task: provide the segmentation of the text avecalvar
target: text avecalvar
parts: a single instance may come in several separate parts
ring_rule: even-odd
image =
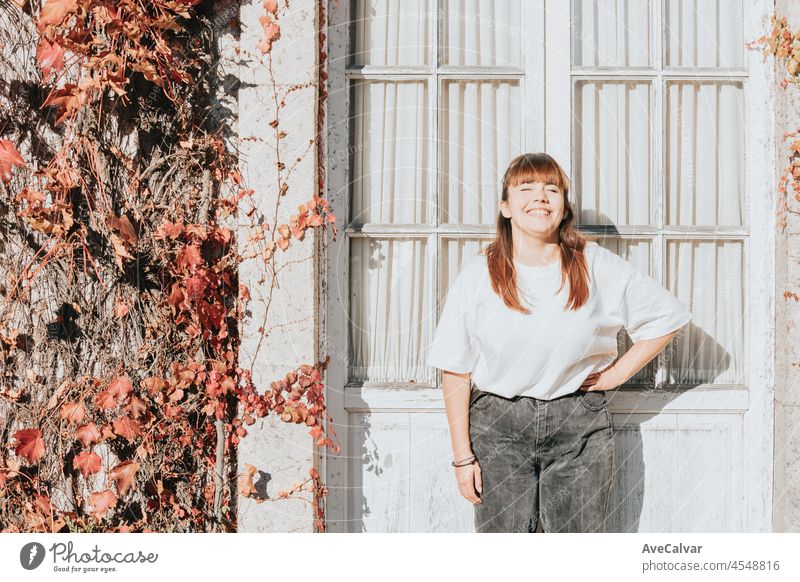
[[[694,554],[699,553],[703,546],[699,545],[686,545],[681,543],[677,544],[653,545],[645,544],[641,553],[673,553],[677,554],[682,553],[692,553]]]

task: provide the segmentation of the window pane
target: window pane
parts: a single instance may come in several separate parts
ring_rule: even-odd
[[[353,87],[353,154],[354,168],[352,200],[350,221],[357,223],[400,223],[407,224],[428,222],[429,169],[428,102],[426,84],[418,82],[355,81]]]
[[[440,265],[439,302],[442,307],[450,285],[460,271],[465,260],[475,255],[480,250],[484,248],[495,238],[494,237],[474,238],[442,238]]]
[[[442,134],[440,142],[443,175],[442,222],[465,224],[492,224],[496,222],[501,177],[509,162],[522,151],[520,87],[518,81],[498,80],[494,81],[445,81],[443,89]]]
[[[652,145],[651,127],[654,121],[651,111],[651,84],[645,81],[600,81],[577,81],[575,92],[575,115],[576,123],[574,141],[576,150],[575,191],[579,198],[580,224],[648,225],[651,221],[652,180],[651,171]]]
[[[665,0],[665,19],[666,31],[664,49],[666,66],[713,67],[736,67],[740,68],[744,66],[743,14],[741,1],[721,0],[705,0],[701,3],[694,0]]]
[[[650,239],[625,239],[605,237],[597,239],[598,244],[628,261],[641,272],[654,277],[653,262],[653,245]],[[657,357],[647,364],[625,383],[629,384],[642,385],[642,387],[653,387],[655,382],[655,376],[657,365]],[[619,357],[623,356],[631,347],[633,342],[623,327],[619,332],[617,340]]]
[[[743,327],[744,315],[744,246],[741,240],[674,240],[667,243],[667,262],[669,289],[692,311],[692,320],[674,341],[674,350],[668,353],[668,376],[671,382],[689,383],[744,384],[744,339],[746,331]]]
[[[428,65],[428,29],[430,20],[427,13],[429,0],[356,0],[356,9],[353,33],[354,40],[353,65]]]
[[[573,0],[572,11],[573,65],[584,67],[647,67],[651,65],[650,34],[651,26],[650,22],[651,2],[647,0]]]
[[[525,32],[521,26],[521,2],[517,0],[497,0],[490,2],[475,0],[442,0],[445,12],[443,50],[444,64],[453,65],[492,66],[519,66],[521,62],[521,39]]]
[[[427,243],[425,238],[384,238],[350,237],[350,332],[349,381],[424,382],[433,383],[433,370],[425,366],[421,348],[429,343],[430,305],[430,278],[428,271]]]
[[[667,84],[667,151],[666,158],[667,180],[667,223],[671,225],[743,225],[743,189],[744,181],[742,84],[738,82],[698,82],[680,81]]]

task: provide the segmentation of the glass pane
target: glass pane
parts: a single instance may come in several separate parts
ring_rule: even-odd
[[[443,7],[445,11],[443,49],[444,64],[453,65],[492,66],[521,66],[521,40],[525,32],[521,24],[521,2],[517,0],[496,0],[489,2],[474,0],[443,0]]]
[[[450,285],[462,268],[464,261],[478,253],[478,251],[486,247],[494,238],[494,236],[481,238],[443,238],[442,241],[439,274],[440,272],[439,293],[439,305],[442,307]]]
[[[385,238],[351,237],[350,242],[350,290],[349,381],[422,382],[433,383],[433,370],[425,366],[421,348],[429,343],[430,315],[430,278],[428,271],[427,243],[425,238]]]
[[[575,189],[579,199],[579,223],[602,225],[646,225],[651,223],[652,177],[651,163],[652,153],[652,137],[651,84],[646,81],[599,81],[578,81],[575,90],[575,118],[576,122],[574,142],[576,148]]]
[[[430,19],[428,14],[429,0],[356,0],[354,25],[352,33],[354,38],[353,65],[376,65],[399,66],[422,65],[428,64],[428,30]]]
[[[651,63],[651,2],[647,0],[573,0],[572,11],[573,65],[584,67],[649,67]]]
[[[422,82],[355,81],[353,87],[353,137],[352,141],[354,170],[350,221],[356,223],[428,223],[429,170],[428,101],[426,85]]]
[[[742,68],[744,64],[743,17],[742,1],[726,0],[707,0],[700,2],[693,0],[665,0],[665,23],[666,29],[664,49],[665,53],[665,62],[667,66],[710,67],[733,67]]]
[[[667,243],[667,265],[669,288],[692,312],[692,320],[678,335],[673,343],[673,349],[667,353],[669,381],[683,383],[744,384],[744,338],[747,331],[744,327],[744,246],[741,240],[674,240]]]
[[[522,152],[521,92],[518,82],[505,80],[489,81],[459,81],[444,81],[443,90],[442,131],[441,148],[443,194],[441,198],[442,210],[442,222],[465,224],[494,224],[496,220],[501,178],[509,162]]]
[[[667,148],[666,159],[667,181],[667,223],[671,225],[716,225],[737,226],[743,224],[744,168],[744,151],[742,84],[738,82],[698,82],[680,81],[667,84]]]
[[[597,237],[598,244],[631,263],[635,268],[654,278],[653,261],[653,245],[650,239],[626,239],[607,237]],[[655,375],[657,367],[657,358],[647,364],[631,378],[627,382],[627,384],[653,388],[655,384]],[[633,342],[623,327],[618,334],[618,356],[622,357],[632,346]]]

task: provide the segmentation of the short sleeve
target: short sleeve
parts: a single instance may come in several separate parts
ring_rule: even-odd
[[[632,340],[636,342],[641,340],[658,338],[678,330],[691,320],[691,314],[687,307],[667,289],[651,277],[630,266],[631,275],[628,281],[624,294],[621,307],[621,315],[623,324]]]
[[[473,314],[471,307],[471,296],[468,270],[462,269],[450,285],[434,336],[428,350],[426,361],[427,365],[444,370],[460,374],[472,372],[478,356],[477,351],[469,322]]]

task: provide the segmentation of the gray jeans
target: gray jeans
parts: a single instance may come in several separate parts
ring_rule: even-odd
[[[544,400],[519,396],[510,399],[477,389],[473,386],[469,408],[469,430],[472,448],[481,470],[482,484],[481,503],[474,506],[475,532],[534,532],[540,519],[544,532],[605,532],[613,467],[613,426],[605,391],[580,391],[552,400]]]

